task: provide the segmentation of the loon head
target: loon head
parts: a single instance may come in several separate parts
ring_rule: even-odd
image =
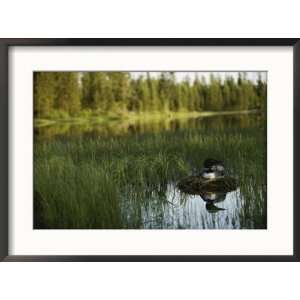
[[[224,176],[225,170],[224,165],[222,161],[209,158],[204,161],[204,167],[201,173],[202,177],[206,179],[213,179]]]
[[[223,175],[224,171],[225,171],[224,164],[221,160],[217,160],[209,158],[205,160],[203,166],[204,164],[204,169],[207,170],[215,172],[219,175]]]
[[[220,160],[213,159],[211,158],[207,158],[204,162],[204,164],[203,164],[205,168],[211,168],[215,166],[224,166],[224,163]]]

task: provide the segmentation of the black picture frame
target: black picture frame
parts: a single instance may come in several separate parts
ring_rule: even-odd
[[[296,38],[288,39],[267,38],[259,39],[224,39],[220,38],[208,39],[186,39],[182,38],[178,39],[169,38],[159,39],[129,39],[125,38],[111,39],[41,39],[0,39],[0,155],[0,261],[133,261],[242,261],[299,261],[300,255],[300,203],[298,199],[300,194],[300,185],[296,183],[300,180],[300,167],[299,169],[300,156],[298,155],[300,148],[300,137],[296,134],[300,127],[300,118],[298,117],[300,112],[300,39]],[[294,99],[294,195],[293,203],[294,205],[294,222],[293,226],[294,248],[294,255],[226,255],[222,256],[210,255],[96,255],[23,255],[9,255],[9,177],[10,173],[9,168],[9,154],[10,154],[9,143],[9,48],[13,46],[99,46],[118,46],[122,47],[131,46],[148,46],[152,47],[163,46],[171,47],[176,46],[245,46],[249,47],[262,46],[288,46],[293,47]]]

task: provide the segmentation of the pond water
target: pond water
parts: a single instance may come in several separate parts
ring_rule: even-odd
[[[89,229],[265,229],[267,225],[266,164],[266,123],[261,114],[244,114],[207,117],[203,118],[167,119],[150,122],[136,121],[112,121],[101,124],[90,122],[79,124],[68,122],[35,128],[35,193],[40,196],[35,197],[35,228]],[[237,189],[228,193],[216,193],[210,192],[199,195],[191,195],[181,192],[177,187],[177,182],[182,178],[190,175],[197,170],[201,170],[203,160],[208,157],[223,159],[226,169],[226,175],[234,177],[238,183]]]
[[[205,201],[205,199],[199,195],[187,195],[180,192],[174,184],[168,184],[167,197],[168,204],[163,211],[162,217],[157,219],[155,210],[143,211],[144,227],[147,229],[158,229],[162,228],[171,229],[175,228],[202,229],[235,229],[240,228],[239,212],[243,203],[243,199],[238,188],[236,191],[223,194],[217,199],[213,201]]]
[[[195,129],[200,130],[207,129],[211,130],[218,129],[222,130],[230,128],[242,129],[245,128],[252,128],[263,125],[264,119],[260,114],[230,114],[228,115],[220,115],[201,117],[167,118],[161,118],[146,122],[142,120],[116,120],[100,123],[96,121],[80,122],[61,121],[47,126],[37,126],[34,130],[35,136],[38,140],[53,139],[76,137],[82,137],[82,136],[94,138],[101,136],[109,136],[113,137],[123,135],[141,135],[147,133],[158,133],[166,131],[174,132],[179,131]]]

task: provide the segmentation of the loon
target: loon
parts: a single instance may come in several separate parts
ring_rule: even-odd
[[[205,179],[214,179],[219,178],[224,176],[224,170],[225,172],[224,164],[222,161],[209,158],[205,160],[203,164],[204,168],[202,169],[201,176]]]
[[[226,175],[225,170],[224,163],[221,161],[213,159],[206,159],[203,164],[203,167],[201,171],[198,169],[192,168],[192,174],[180,180],[177,185],[180,191],[185,193],[194,195],[198,195],[205,192],[216,193],[226,193],[237,189],[237,183],[235,178]],[[211,202],[215,202],[222,197],[217,195],[212,194],[208,194],[204,196],[204,201]]]

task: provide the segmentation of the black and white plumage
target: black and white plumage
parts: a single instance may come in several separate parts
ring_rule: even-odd
[[[216,169],[217,170],[221,171],[223,170],[224,172],[224,164],[221,160],[217,160],[209,158],[205,160],[203,164],[204,168]]]
[[[223,177],[225,169],[224,164],[222,161],[209,158],[205,160],[203,165],[204,167],[201,173],[201,176],[206,179],[213,179]]]

